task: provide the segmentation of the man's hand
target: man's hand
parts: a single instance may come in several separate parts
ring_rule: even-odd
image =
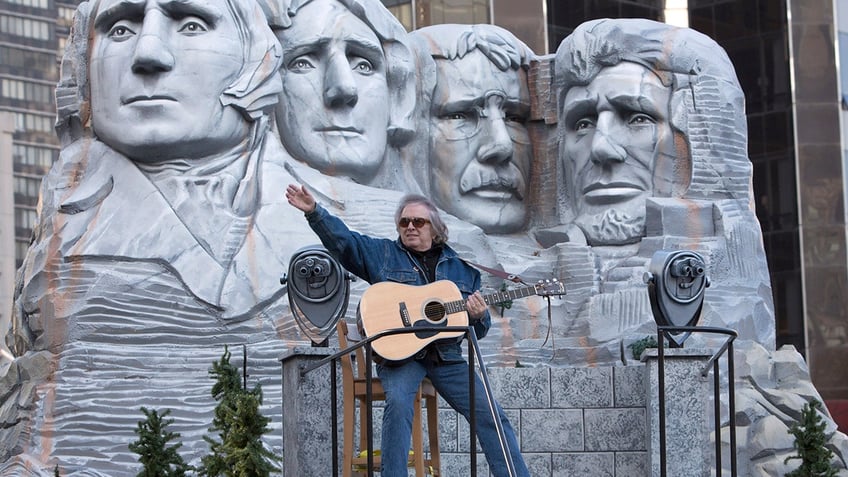
[[[466,309],[468,313],[470,321],[474,322],[483,318],[487,309],[487,306],[480,291],[477,291],[469,296],[466,302]]]
[[[316,202],[314,198],[303,185],[291,184],[287,188],[285,194],[287,201],[291,205],[307,214],[313,212],[316,207]]]

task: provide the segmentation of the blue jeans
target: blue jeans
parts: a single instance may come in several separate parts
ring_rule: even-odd
[[[398,366],[378,366],[377,371],[386,395],[381,440],[382,470],[380,474],[384,477],[408,476],[407,466],[411,437],[415,395],[422,380],[427,376],[448,404],[468,420],[470,416],[470,400],[468,380],[468,364],[463,362],[438,364],[428,360],[415,360]],[[479,442],[488,462],[491,474],[497,477],[508,476],[507,466],[481,379],[475,374],[475,399],[476,431]],[[517,477],[530,477],[529,472],[523,459],[512,427],[500,406],[495,403]]]

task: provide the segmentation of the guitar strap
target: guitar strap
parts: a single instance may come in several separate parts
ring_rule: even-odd
[[[489,273],[497,277],[517,283],[526,284],[520,276],[513,274],[506,273],[506,272],[489,267],[461,258],[460,259],[464,262],[473,267],[477,268],[481,270]]]
[[[527,284],[520,276],[513,274],[509,274],[503,271],[484,266],[468,260],[460,258],[460,259],[471,266],[487,272],[497,277],[514,282],[514,283]],[[548,330],[544,341],[540,347],[544,347],[550,338],[552,345],[552,347],[555,348],[554,338],[551,332],[552,330],[552,313],[550,301],[550,296],[545,296],[547,303]]]

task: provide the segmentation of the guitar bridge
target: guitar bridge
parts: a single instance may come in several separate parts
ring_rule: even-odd
[[[404,327],[410,327],[411,323],[410,316],[405,302],[399,302],[399,311],[400,317]]]

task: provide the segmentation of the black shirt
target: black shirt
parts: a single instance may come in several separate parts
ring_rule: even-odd
[[[429,250],[422,252],[416,251],[406,247],[407,249],[418,263],[422,269],[428,283],[436,282],[436,267],[442,252],[442,244],[437,244],[432,246]]]

